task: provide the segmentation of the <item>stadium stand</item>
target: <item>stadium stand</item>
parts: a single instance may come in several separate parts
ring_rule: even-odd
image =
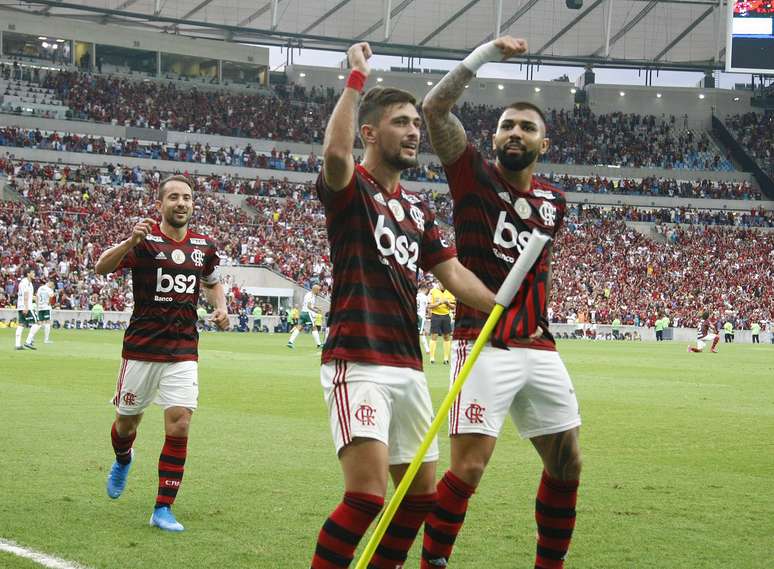
[[[761,115],[757,113],[748,113],[741,115],[735,115],[727,118],[725,123],[750,155],[757,161],[761,168],[770,174],[774,176],[774,115]]]
[[[38,73],[39,86],[67,105],[69,118],[120,125],[195,133],[321,144],[326,122],[335,102],[336,93],[331,89],[305,89],[299,86],[281,86],[269,93],[246,94],[225,89],[182,89],[172,83],[164,83],[70,71],[54,71]],[[734,166],[704,131],[696,131],[680,125],[677,117],[616,113],[596,115],[589,110],[579,107],[571,111],[546,110],[548,125],[554,142],[542,162],[597,165],[602,164],[626,167],[657,167],[673,169],[732,171]],[[465,103],[455,111],[466,126],[470,140],[480,148],[490,150],[492,131],[502,109]],[[425,136],[420,149],[424,152],[432,152]],[[29,84],[36,83],[33,73]]]

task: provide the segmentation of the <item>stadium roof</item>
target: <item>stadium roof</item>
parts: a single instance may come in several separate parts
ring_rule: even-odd
[[[598,65],[671,69],[698,69],[719,68],[725,50],[726,8],[722,0],[584,0],[581,9],[569,10],[563,0],[163,0],[86,0],[78,2],[41,0],[18,2],[23,9],[59,16],[150,28],[194,36],[268,45],[288,45],[341,51],[356,40],[372,42],[380,54],[439,59],[460,59],[473,47],[493,37],[495,29],[528,39],[532,62],[572,64],[591,63]]]

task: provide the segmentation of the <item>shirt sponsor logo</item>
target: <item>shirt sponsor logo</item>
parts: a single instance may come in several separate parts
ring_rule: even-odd
[[[374,237],[379,251],[383,257],[394,256],[395,260],[401,265],[405,266],[412,271],[417,271],[416,263],[419,257],[419,244],[416,242],[409,242],[408,238],[402,234],[396,237],[395,233],[388,227],[384,225],[385,215],[379,215],[374,233]]]
[[[498,195],[502,200],[509,204],[512,204],[511,196],[506,192],[499,192]]]
[[[160,251],[155,257],[156,260],[167,260],[167,257],[163,251]]]
[[[157,273],[156,292],[161,293],[168,293],[172,291],[179,293],[194,294],[197,279],[196,275],[191,275],[177,274],[173,276],[169,274],[164,273],[162,268],[158,268]]]
[[[551,200],[555,199],[555,195],[550,191],[539,189],[534,189],[532,192],[534,196],[539,197],[546,199]]]
[[[185,261],[185,254],[182,250],[178,249],[174,249],[176,250],[173,250],[171,256],[173,261],[177,264],[183,264]]]
[[[521,253],[528,243],[531,236],[531,231],[518,231],[515,225],[507,221],[507,212],[501,210],[498,220],[494,235],[494,244],[509,249],[516,247],[518,252]]]
[[[378,193],[373,195],[374,200],[382,205],[386,205],[386,201],[384,197],[381,193]]]
[[[162,237],[154,235],[148,234],[150,235],[146,235],[145,239],[148,241],[158,242],[159,243],[163,243],[164,241]]]
[[[422,200],[416,196],[409,194],[402,190],[401,194],[403,198],[407,201],[412,204],[416,204],[420,202]]]
[[[154,295],[154,301],[159,302],[172,302],[174,299],[171,297],[164,297],[156,295]]]
[[[198,238],[190,238],[189,240],[190,244],[195,245],[205,245],[207,244],[206,240]]]

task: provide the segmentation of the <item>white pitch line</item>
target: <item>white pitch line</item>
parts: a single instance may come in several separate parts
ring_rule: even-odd
[[[30,549],[19,545],[14,542],[0,538],[0,551],[11,553],[20,557],[29,559],[38,564],[51,569],[88,569],[81,565],[39,552]]]

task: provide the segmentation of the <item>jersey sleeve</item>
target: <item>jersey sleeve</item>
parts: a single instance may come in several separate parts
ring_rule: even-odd
[[[319,198],[326,209],[333,210],[339,209],[345,206],[352,198],[355,192],[355,188],[357,183],[357,168],[355,168],[349,183],[344,189],[338,191],[334,191],[327,185],[322,170],[319,174],[315,185]]]
[[[467,193],[473,190],[474,182],[474,164],[476,160],[480,161],[483,160],[480,153],[474,148],[472,144],[468,143],[464,151],[455,162],[444,166],[451,195],[454,200],[460,199]]]
[[[428,208],[425,208],[425,228],[422,237],[419,265],[423,271],[427,271],[439,264],[452,258],[456,257],[456,249],[447,242],[443,237],[434,215]]]
[[[138,250],[145,247],[145,241],[143,241],[128,252],[113,272],[120,271],[126,269],[132,269],[137,267]]]
[[[212,246],[210,253],[207,257],[205,263],[202,273],[202,282],[208,285],[214,285],[220,282],[219,265],[220,260],[217,254],[214,246]]]

